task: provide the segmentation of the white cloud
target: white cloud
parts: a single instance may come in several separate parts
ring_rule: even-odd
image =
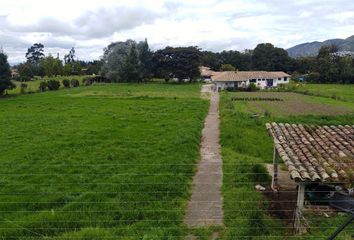
[[[73,0],[52,1],[40,0],[14,0],[0,2],[0,43],[8,54],[11,62],[23,61],[26,50],[33,42],[42,42],[46,47],[46,52],[63,54],[74,46],[80,59],[88,60],[99,57],[102,53],[102,49],[111,42],[129,38],[142,41],[146,36],[154,49],[164,47],[168,45],[175,46],[196,45],[204,49],[216,51],[233,49],[240,50],[247,48],[254,48],[259,42],[271,42],[277,46],[286,48],[299,43],[338,37],[342,38],[354,34],[354,6],[350,0],[300,0],[294,1],[272,0],[265,1],[257,0],[146,0]]]

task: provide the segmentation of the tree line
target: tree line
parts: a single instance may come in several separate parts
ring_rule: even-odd
[[[100,70],[101,65],[101,61],[95,61],[89,62],[81,61],[76,58],[75,51],[75,47],[71,48],[69,52],[64,56],[64,60],[59,59],[59,55],[55,57],[50,54],[47,56],[45,56],[44,51],[44,45],[40,43],[35,43],[27,50],[26,55],[26,62],[15,65],[13,69],[17,69],[18,73],[14,80],[25,81],[29,81],[35,76],[43,77],[46,76],[50,77],[55,76],[61,76],[80,75],[83,73],[83,69],[85,69],[85,74],[98,74]]]
[[[338,55],[338,48],[334,46],[325,46],[320,49],[318,56],[314,57],[306,57],[295,59],[290,57],[285,49],[276,47],[269,43],[258,44],[255,49],[242,52],[234,50],[217,52],[203,51],[196,46],[182,47],[169,47],[155,51],[151,50],[147,40],[139,42],[131,40],[110,43],[103,51],[103,56],[98,60],[87,62],[78,60],[74,47],[64,57],[64,61],[51,55],[45,56],[44,51],[44,45],[40,43],[35,43],[26,51],[26,62],[14,66],[18,71],[17,81],[29,81],[35,76],[55,76],[60,75],[64,76],[85,74],[92,75],[100,75],[100,81],[115,82],[140,82],[147,81],[153,78],[162,78],[168,81],[172,79],[176,81],[194,81],[200,78],[199,66],[207,66],[216,71],[232,71],[236,70],[243,71],[257,70],[274,71],[283,71],[295,76],[304,76],[307,81],[318,83],[354,83],[354,61],[352,57]],[[11,83],[7,79],[11,77],[6,55],[2,51],[0,62],[0,87],[6,86],[11,87]]]

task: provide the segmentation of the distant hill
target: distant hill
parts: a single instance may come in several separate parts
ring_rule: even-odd
[[[316,42],[306,43],[300,44],[295,46],[288,49],[287,50],[289,54],[289,56],[293,57],[312,56],[317,56],[318,52],[321,47],[321,46],[330,45],[335,45],[339,47],[339,50],[345,52],[345,51],[354,52],[354,35],[345,39],[332,39],[321,42],[315,41]]]

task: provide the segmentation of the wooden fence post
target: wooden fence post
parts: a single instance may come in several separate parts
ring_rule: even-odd
[[[304,221],[303,213],[305,192],[305,183],[300,182],[298,185],[297,202],[295,211],[294,216],[294,227],[296,234],[302,234],[306,232],[306,227]]]
[[[274,145],[273,158],[273,170],[272,181],[271,188],[274,190],[272,191],[277,191],[278,189],[278,153]]]

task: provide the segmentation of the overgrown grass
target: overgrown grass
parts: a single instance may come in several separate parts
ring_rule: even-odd
[[[207,112],[208,102],[199,98],[199,85],[139,84],[105,84],[94,86],[28,95],[24,95],[0,100],[0,153],[0,239],[183,239],[187,231],[182,222],[196,161],[199,157],[199,145],[203,120]]]
[[[259,106],[255,108],[252,102],[232,101],[232,97],[240,97],[241,93],[221,93],[221,100],[220,110],[221,118],[221,137],[222,155],[224,166],[224,180],[223,185],[225,223],[226,227],[222,239],[325,239],[339,226],[346,220],[347,216],[334,216],[328,219],[321,217],[308,216],[310,224],[310,232],[306,235],[297,237],[291,234],[291,226],[271,216],[267,211],[267,199],[260,193],[255,191],[255,185],[258,184],[265,186],[270,184],[270,179],[264,167],[264,163],[272,163],[273,143],[266,130],[265,123],[274,121],[278,122],[299,123],[330,124],[354,124],[354,114],[350,113],[346,115],[332,115],[327,116],[317,115],[304,115],[299,112],[296,116],[292,115],[282,114],[282,110],[281,105],[275,106],[283,102],[278,102],[272,107],[278,109],[270,114],[264,114],[266,110]],[[338,237],[338,239],[351,239],[352,230],[348,227],[347,230]],[[254,117],[254,111],[261,115]],[[299,98],[303,97],[308,98],[308,96],[298,95]],[[242,97],[248,94],[243,93]],[[338,104],[344,103],[339,101]]]

